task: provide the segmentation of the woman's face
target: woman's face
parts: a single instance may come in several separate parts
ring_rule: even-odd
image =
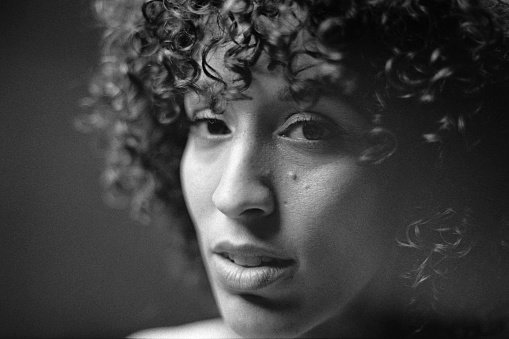
[[[382,180],[376,166],[359,164],[358,157],[363,148],[362,134],[372,127],[345,98],[338,96],[321,97],[316,104],[303,111],[285,95],[287,85],[279,71],[269,72],[260,61],[253,73],[253,83],[245,93],[250,99],[231,101],[223,114],[215,116],[205,95],[189,94],[186,98],[186,112],[193,122],[181,167],[182,183],[188,209],[196,227],[203,257],[220,311],[226,323],[239,334],[247,336],[295,336],[328,333],[348,317],[347,309],[358,301],[364,293],[378,283],[390,259],[393,242],[385,211],[387,207],[386,196],[380,184]],[[225,71],[215,62],[216,70]]]

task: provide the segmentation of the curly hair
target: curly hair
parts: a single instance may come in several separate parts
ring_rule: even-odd
[[[193,255],[197,255],[196,237],[183,200],[179,176],[180,159],[185,145],[188,125],[183,109],[184,93],[200,90],[197,80],[204,75],[215,83],[209,94],[209,99],[217,114],[221,114],[225,101],[243,96],[251,81],[251,68],[264,52],[268,59],[268,69],[281,66],[294,100],[304,105],[332,87],[351,98],[360,112],[372,120],[375,127],[385,126],[396,134],[400,148],[395,156],[404,159],[412,176],[405,184],[420,176],[427,185],[417,184],[409,192],[413,213],[402,218],[407,231],[397,243],[404,249],[417,249],[412,268],[404,275],[414,290],[437,291],[436,279],[444,273],[441,263],[450,258],[463,258],[475,243],[475,231],[503,224],[508,204],[507,168],[499,151],[509,147],[509,120],[503,107],[509,102],[506,94],[509,89],[509,3],[504,0],[273,0],[96,0],[95,8],[105,29],[102,41],[101,61],[90,87],[90,97],[83,102],[91,111],[79,122],[82,128],[101,131],[105,137],[107,153],[104,180],[109,196],[129,202],[135,215],[146,220],[157,205],[168,207],[177,221],[172,225]],[[235,75],[233,81],[225,81],[207,61],[207,55],[224,46],[224,66]],[[311,59],[317,67],[317,76],[311,79],[304,77],[305,65],[298,60]]]

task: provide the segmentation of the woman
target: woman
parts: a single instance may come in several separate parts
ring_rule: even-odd
[[[506,93],[508,82],[506,3],[502,1],[445,0],[409,1],[368,0],[340,1],[157,0],[124,2],[98,1],[96,6],[107,26],[101,67],[91,89],[95,109],[86,122],[108,133],[110,149],[105,179],[112,193],[131,193],[133,208],[141,218],[168,212],[175,218],[171,226],[193,253],[198,245],[222,319],[193,324],[183,327],[140,332],[138,336],[359,337],[411,336],[420,337],[508,336],[506,294],[507,251],[508,169],[501,153],[509,147]],[[490,289],[479,288],[479,280],[489,272]]]

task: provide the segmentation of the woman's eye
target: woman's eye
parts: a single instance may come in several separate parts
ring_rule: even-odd
[[[196,111],[191,122],[191,129],[192,133],[196,134],[201,137],[206,138],[215,138],[231,134],[231,131],[226,121],[221,119],[208,108]]]
[[[231,131],[223,120],[217,119],[205,118],[207,119],[196,119],[192,124],[201,132],[212,135],[226,135],[231,133]]]
[[[317,140],[321,140],[326,139],[330,132],[324,127],[312,122],[298,122],[289,127],[288,130],[283,133],[282,136],[294,139]]]
[[[306,115],[295,117],[297,118],[290,118],[285,125],[284,130],[280,134],[280,136],[287,138],[298,140],[313,141],[325,140],[331,138],[332,131],[332,124],[307,114]]]

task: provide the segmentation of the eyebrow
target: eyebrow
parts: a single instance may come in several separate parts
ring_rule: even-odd
[[[213,81],[207,79],[199,83],[198,84],[198,95],[208,95],[213,94],[211,95],[219,94],[219,91],[215,90],[214,88],[217,82]],[[286,102],[295,102],[297,101],[291,91],[289,83],[277,90],[276,95],[279,101]],[[300,94],[305,95],[311,92],[308,88],[303,88],[300,92]],[[239,99],[242,100],[249,100],[249,98]]]
[[[214,92],[210,90],[213,89],[214,86],[216,82],[204,80],[205,81],[199,81],[196,83],[198,90],[198,94],[204,94],[212,92]]]

